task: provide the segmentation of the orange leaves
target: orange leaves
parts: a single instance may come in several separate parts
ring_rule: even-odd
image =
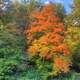
[[[71,64],[69,63],[71,62],[67,61],[60,57],[56,57],[58,58],[55,58],[53,68],[57,69],[58,72],[65,72],[65,73],[69,71],[70,68],[69,68]]]
[[[32,33],[35,32],[40,32],[46,30],[46,27],[38,26],[33,27],[35,26],[31,27],[32,28],[28,31]]]
[[[55,10],[55,6],[50,4],[45,4],[47,5],[44,5],[42,12],[43,13],[47,13],[44,15],[48,16],[49,14],[49,17],[51,13],[52,15],[54,10]]]
[[[49,44],[58,45],[61,43],[62,43],[62,42],[64,38],[65,37],[58,35],[60,34],[56,34],[55,32],[48,32],[50,33],[46,33],[45,36],[48,40],[48,42]]]
[[[33,13],[32,16],[38,19],[44,19],[44,17],[41,13],[36,11],[36,12]]]
[[[64,27],[60,28],[62,27],[56,28],[55,26],[54,31],[54,32],[59,33],[60,32],[64,32]]]
[[[55,67],[61,68],[63,64],[63,60],[61,58],[56,58],[54,61],[55,65],[57,66]]]
[[[35,55],[38,50],[38,47],[33,46],[31,47],[26,51],[28,51],[30,55]]]
[[[64,23],[60,21],[59,17],[56,16],[53,11],[55,11],[54,6],[50,4],[48,5],[43,6],[43,9],[40,11],[35,11],[32,15],[34,18],[35,16],[35,21],[31,23],[31,24],[28,30],[25,31],[27,31],[26,34],[29,44],[30,44],[28,50],[26,51],[30,54],[29,55],[34,57],[34,56],[38,55],[40,59],[43,58],[44,58],[44,60],[46,59],[50,61],[52,60],[54,63],[53,62],[54,68],[53,72],[55,70],[59,70],[56,72],[60,73],[61,71],[66,72],[69,70],[69,61],[65,61],[66,59],[65,60],[59,57],[60,56],[64,57],[62,58],[67,57],[69,57],[70,53],[68,49],[68,46],[64,43],[65,33],[66,33],[65,30]],[[56,54],[57,58],[55,56]]]
[[[39,40],[41,41],[42,45],[43,44],[47,45],[49,43],[48,38],[49,37],[43,36],[42,37],[41,36]]]
[[[61,53],[65,56],[70,55],[70,53],[66,44],[62,44],[58,46],[54,48],[53,47],[53,52],[56,52]]]
[[[70,52],[68,50],[68,46],[66,44],[62,44],[58,46],[58,49],[63,52],[64,55],[67,56],[65,55],[70,55]]]

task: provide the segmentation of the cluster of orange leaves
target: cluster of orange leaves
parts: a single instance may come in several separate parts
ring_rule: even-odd
[[[69,68],[68,68],[71,64],[71,62],[70,61],[66,61],[64,58],[60,57],[58,58],[57,56],[54,60],[55,65],[54,63],[53,66],[53,70],[55,71],[55,74],[63,72],[65,73],[69,71]],[[54,69],[55,69],[56,70],[54,70]]]
[[[70,63],[69,65],[68,61],[64,61],[59,57],[60,55],[64,57],[68,57],[70,54],[69,49],[68,51],[68,46],[64,43],[64,39],[66,34],[66,30],[65,29],[63,21],[62,23],[59,17],[55,15],[55,6],[51,5],[53,4],[48,4],[44,6],[43,6],[42,10],[34,11],[31,16],[34,17],[32,18],[36,20],[32,21],[32,22],[28,30],[25,30],[26,37],[28,41],[27,41],[29,45],[29,48],[27,50],[30,56],[34,56],[39,55],[39,56],[48,60],[53,60],[53,62],[54,66],[52,67],[56,66],[56,68],[58,68],[60,73],[60,71],[62,71],[67,72],[69,69]],[[58,58],[54,58],[55,54],[57,57]],[[40,37],[37,37],[38,36]]]

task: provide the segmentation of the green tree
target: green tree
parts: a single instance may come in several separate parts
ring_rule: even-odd
[[[57,16],[59,16],[62,21],[63,19],[63,22],[66,15],[66,12],[64,8],[65,7],[60,4],[55,4],[56,8],[56,12]]]
[[[74,4],[71,6],[73,6],[73,10],[71,14],[67,15],[65,22],[66,22],[67,26],[67,36],[65,40],[67,44],[68,44],[72,55],[72,59],[73,67],[75,67],[77,70],[78,72],[80,70],[79,66],[80,67],[79,62],[80,64],[80,62],[79,58],[80,60],[80,55],[79,57],[80,53],[79,46],[80,48],[79,44],[80,46],[80,0],[74,0]],[[79,70],[78,71],[78,69],[79,69]]]
[[[25,14],[26,13],[22,14],[20,11],[24,12],[22,11],[26,11],[25,12],[27,11],[23,9],[27,9],[23,7],[25,6],[19,4],[18,6],[17,4],[18,8],[13,5],[15,4],[11,4],[10,9],[9,9],[6,11],[1,11],[0,16],[1,20],[0,18],[0,80],[15,80],[17,75],[21,74],[21,72],[24,72],[26,68],[26,63],[25,59],[26,61],[25,50],[25,44],[24,35],[22,31],[22,28],[20,27],[24,27],[20,24],[22,22],[18,20],[22,20],[23,21]],[[22,8],[21,10],[19,9]]]
[[[11,79],[11,76],[15,76],[15,75],[20,73],[18,72],[25,70],[23,69],[27,67],[23,66],[24,64],[25,57],[24,56],[24,38],[20,35],[22,35],[20,29],[19,31],[19,26],[15,26],[17,25],[14,23],[10,23],[5,26],[6,25],[2,25],[4,24],[0,22],[0,80],[7,80]]]

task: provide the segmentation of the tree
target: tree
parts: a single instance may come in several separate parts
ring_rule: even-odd
[[[0,62],[1,64],[0,64],[0,80],[10,80],[11,79],[11,80],[14,79],[15,80],[15,76],[17,75],[17,76],[19,76],[19,74],[21,74],[21,72],[24,72],[26,70],[26,62],[25,61],[26,61],[26,57],[24,57],[25,56],[25,40],[24,40],[24,35],[23,35],[21,27],[24,27],[20,24],[20,21],[18,21],[21,17],[23,18],[23,14],[21,13],[17,15],[18,12],[14,12],[18,10],[20,12],[20,7],[22,7],[23,8],[22,5],[19,5],[19,10],[18,9],[16,10],[17,7],[15,8],[11,2],[10,8],[7,8],[8,9],[7,11],[6,10],[1,10],[1,13],[0,13]],[[22,11],[23,9],[21,11]],[[8,6],[9,6],[9,5]],[[19,16],[19,17],[18,17]],[[19,22],[19,23],[18,23]],[[18,75],[17,74],[18,74]]]
[[[51,69],[51,71],[50,75],[58,75],[58,74],[63,72],[66,73],[68,72],[70,68],[68,67],[71,65],[70,62],[70,53],[68,49],[68,47],[64,42],[64,40],[66,33],[65,34],[66,30],[64,26],[64,24],[58,16],[56,16],[55,7],[55,6],[51,4],[47,4],[45,5],[44,5],[42,9],[34,11],[32,14],[32,22],[28,29],[29,30],[25,30],[26,38],[26,39],[28,46],[27,52],[29,56],[29,59],[32,59],[40,70],[44,67],[47,67]],[[46,60],[48,63],[48,61],[50,62],[45,65]],[[51,66],[51,67],[49,66],[50,64]]]
[[[20,29],[19,31],[19,26],[18,26],[14,23],[9,23],[5,26],[1,21],[0,24],[0,80],[8,80],[12,78],[13,76],[14,78],[17,73],[20,74],[20,71],[23,71],[25,66],[25,70],[26,69],[25,65],[24,67],[20,67],[26,63],[23,61],[27,59],[23,56],[25,55],[24,52],[24,43],[25,45],[24,41],[24,37],[23,39]]]
[[[79,54],[80,56],[80,51],[77,49],[79,49],[80,41],[80,0],[74,0],[73,9],[72,13],[68,15],[66,19],[67,29],[67,35],[65,41],[67,43],[72,54],[72,58],[73,68],[74,66],[76,70],[79,71],[80,70],[79,66],[80,68],[79,61],[80,63],[79,57],[80,59]]]

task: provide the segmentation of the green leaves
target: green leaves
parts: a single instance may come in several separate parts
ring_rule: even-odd
[[[6,77],[11,77],[9,76],[14,75],[18,73],[21,68],[18,66],[22,66],[20,65],[24,63],[23,59],[24,61],[24,56],[23,52],[24,46],[24,40],[22,36],[20,30],[19,32],[19,27],[15,26],[17,25],[11,26],[11,24],[7,24],[6,26],[2,25],[0,25],[1,26],[0,33],[0,78],[1,80],[4,79],[6,80]]]

